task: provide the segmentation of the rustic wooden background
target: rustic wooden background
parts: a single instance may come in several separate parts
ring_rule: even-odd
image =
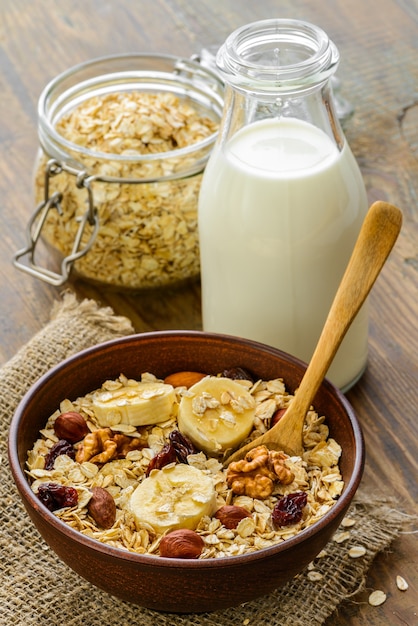
[[[291,17],[312,21],[326,30],[339,47],[342,59],[338,75],[342,82],[342,94],[352,102],[356,112],[346,126],[346,134],[364,175],[370,202],[381,198],[398,205],[404,211],[404,225],[400,238],[371,296],[370,363],[362,380],[348,395],[363,425],[368,451],[364,486],[396,497],[398,507],[407,514],[417,514],[418,324],[418,0],[335,0],[326,3],[304,0],[116,0],[0,0],[0,194],[1,227],[0,248],[0,361],[4,362],[48,321],[51,306],[61,291],[16,270],[10,262],[15,251],[24,244],[24,230],[33,208],[32,169],[37,147],[37,98],[47,82],[69,67],[94,57],[125,52],[157,52],[188,56],[204,47],[221,43],[230,32],[242,24],[271,17]],[[415,534],[406,534],[394,544],[390,553],[378,556],[368,578],[366,591],[347,604],[329,623],[359,625],[418,625],[417,576],[418,547]],[[131,318],[137,331],[174,328],[198,329],[201,325],[199,285],[160,294],[134,295],[104,291],[80,282],[70,285],[81,296],[92,297]],[[385,604],[374,609],[367,604],[368,591],[380,588],[389,594]],[[411,587],[403,594],[396,589],[395,577],[398,573],[407,579]]]

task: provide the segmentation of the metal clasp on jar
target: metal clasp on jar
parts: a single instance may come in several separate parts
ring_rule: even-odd
[[[84,171],[78,171],[54,159],[50,159],[47,164],[45,174],[45,186],[44,199],[37,207],[30,219],[27,228],[27,245],[13,256],[13,263],[18,269],[22,270],[55,286],[60,286],[68,280],[73,264],[90,250],[95,240],[99,227],[99,220],[96,208],[94,206],[91,184],[95,177],[87,175]],[[35,257],[37,245],[42,233],[43,227],[50,211],[55,210],[62,214],[61,203],[63,195],[59,192],[54,193],[50,196],[49,183],[51,178],[65,171],[76,176],[76,184],[78,188],[85,188],[87,193],[87,209],[81,217],[76,218],[79,225],[70,254],[62,259],[60,273],[52,271],[37,264]],[[82,238],[87,224],[93,227],[90,237],[86,243],[82,245]],[[27,262],[20,261],[27,256]]]

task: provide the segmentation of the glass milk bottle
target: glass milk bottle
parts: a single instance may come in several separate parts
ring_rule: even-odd
[[[226,86],[224,110],[219,137],[204,173],[199,201],[199,229],[201,264],[203,330],[241,336],[269,344],[306,361],[311,357],[338,285],[349,259],[368,206],[363,179],[336,116],[329,82],[338,65],[339,53],[323,30],[309,23],[284,19],[271,19],[244,26],[232,33],[218,52],[216,62]],[[330,380],[345,391],[363,374],[367,358],[368,314],[366,304],[361,310],[344,340],[328,373]]]

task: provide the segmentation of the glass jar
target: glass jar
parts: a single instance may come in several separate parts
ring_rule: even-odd
[[[140,289],[168,286],[199,276],[199,252],[197,226],[197,203],[202,173],[216,138],[223,102],[223,83],[215,72],[194,61],[166,55],[135,54],[96,59],[70,69],[53,80],[41,94],[38,107],[38,129],[40,148],[35,167],[35,195],[38,206],[30,221],[28,246],[15,255],[15,265],[55,285],[60,285],[67,280],[73,265],[75,275],[100,284],[120,288]],[[58,272],[40,266],[35,259],[35,250],[39,237],[59,255],[61,267]]]
[[[365,188],[358,166],[348,145],[335,112],[330,80],[337,68],[339,57],[336,47],[323,30],[306,22],[283,19],[272,19],[244,26],[230,35],[217,54],[217,67],[225,82],[224,111],[217,142],[205,170],[200,193],[199,210],[203,326],[205,330],[242,336],[274,346],[307,362],[312,355],[340,280],[348,262],[368,206]],[[342,344],[329,371],[329,378],[342,389],[347,390],[363,374],[367,358],[368,317],[366,304],[358,315]]]

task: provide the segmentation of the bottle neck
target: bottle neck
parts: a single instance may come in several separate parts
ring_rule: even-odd
[[[339,59],[338,51],[323,30],[309,23],[293,20],[274,19],[258,22],[242,27],[230,35],[217,54],[217,65],[226,85],[223,123],[220,135],[221,139],[227,139],[243,126],[262,119],[271,118],[279,119],[296,118],[312,124],[324,131],[341,149],[344,143],[344,137],[335,111],[332,91],[329,81],[336,70]]]

